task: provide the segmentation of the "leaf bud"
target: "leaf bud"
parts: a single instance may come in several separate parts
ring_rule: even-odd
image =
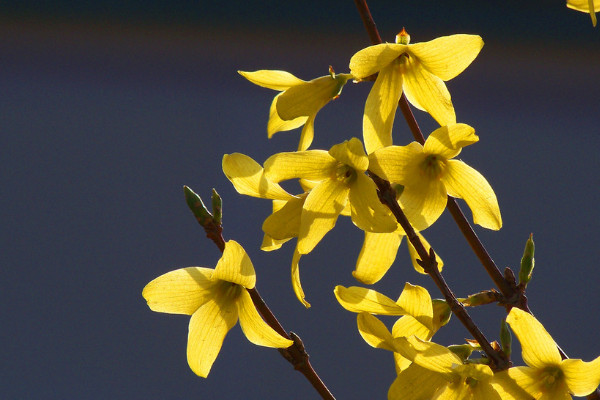
[[[531,279],[534,266],[535,262],[534,256],[535,248],[531,233],[527,241],[521,261],[521,265],[519,275],[519,284],[526,286]]]

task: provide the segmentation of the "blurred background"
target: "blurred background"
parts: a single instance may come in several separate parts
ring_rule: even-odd
[[[150,312],[140,292],[146,283],[167,271],[191,265],[214,266],[220,254],[195,221],[185,203],[181,186],[188,185],[207,200],[214,187],[224,198],[224,237],[242,243],[258,271],[258,289],[286,329],[295,332],[303,339],[315,368],[338,399],[384,398],[395,376],[391,353],[370,348],[358,335],[355,315],[342,309],[333,296],[334,285],[358,285],[351,276],[363,235],[344,217],[311,254],[301,258],[301,276],[311,309],[306,309],[294,298],[289,277],[294,242],[271,254],[259,251],[262,221],[270,212],[270,202],[238,195],[220,170],[224,153],[242,152],[262,163],[271,153],[295,150],[300,130],[279,133],[267,141],[266,122],[274,92],[253,85],[237,74],[236,70],[283,69],[307,80],[327,74],[328,65],[347,73],[350,56],[370,43],[352,1],[69,1],[26,1],[0,3],[0,178],[0,399],[219,399],[318,399],[311,386],[274,350],[250,345],[238,326],[231,330],[207,380],[196,377],[187,366],[186,351],[188,317]],[[589,15],[566,9],[564,2],[427,2],[371,0],[371,12],[386,42],[405,26],[415,43],[454,33],[479,33],[487,44],[469,69],[448,83],[459,121],[475,126],[480,142],[463,150],[460,158],[483,173],[496,191],[505,225],[498,233],[475,228],[499,267],[518,267],[526,239],[532,231],[536,244],[536,270],[528,291],[530,307],[569,356],[589,360],[600,355],[598,239],[600,149],[600,28],[593,29]],[[493,286],[446,212],[425,235],[445,261],[444,276],[459,297]],[[371,84],[347,84],[341,97],[318,113],[314,148],[326,149],[353,136],[361,137],[363,106]],[[406,281],[428,287],[433,297],[441,297],[429,279],[413,272],[404,243],[391,270],[374,288],[396,299]],[[489,338],[497,340],[502,308],[490,304],[470,312]],[[433,339],[444,345],[462,342],[468,333],[455,319]],[[400,116],[393,131],[395,144],[408,144],[412,137]],[[436,127],[429,115],[414,111],[426,135]]]

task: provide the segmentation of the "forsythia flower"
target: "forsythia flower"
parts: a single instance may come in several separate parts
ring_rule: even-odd
[[[430,134],[423,146],[417,142],[413,142],[406,146],[390,146],[380,149],[369,155],[369,167],[372,172],[389,180],[404,185],[404,190],[400,198],[403,209],[412,225],[418,230],[423,230],[436,221],[446,207],[447,195],[464,199],[472,212],[475,223],[487,228],[497,230],[502,226],[501,216],[495,193],[489,184],[481,174],[460,160],[452,160],[461,152],[462,148],[479,140],[472,127],[465,124],[453,124],[439,128]]]
[[[271,89],[281,91],[274,99],[271,105],[269,119],[267,127],[268,137],[270,138],[277,132],[291,130],[304,125],[298,149],[300,151],[306,150],[312,142],[314,135],[314,120],[319,110],[331,100],[338,97],[347,81],[353,77],[349,74],[335,74],[330,66],[330,74],[308,81],[304,81],[285,71],[271,70],[261,70],[253,72],[237,71],[243,76],[254,84]]]
[[[262,320],[255,307],[247,289],[255,288],[256,276],[252,263],[243,248],[236,242],[232,240],[226,243],[224,252],[215,269],[200,267],[189,267],[168,272],[147,284],[142,293],[152,311],[191,315],[189,326],[187,354],[188,363],[193,372],[202,377],[207,376],[219,352],[227,332],[239,321],[242,329],[248,340],[255,344],[269,347],[286,348],[292,345],[292,341],[281,336]]]
[[[444,82],[457,76],[474,60],[483,46],[481,36],[461,34],[441,37],[428,42],[409,44],[409,37],[404,30],[397,37],[397,44],[384,43],[368,47],[356,53],[350,60],[351,74],[357,79],[363,79],[378,72],[378,76],[366,100],[363,122],[363,134],[367,153],[392,144],[392,127],[399,100],[403,92],[411,103],[418,109],[427,111],[441,126],[457,122],[450,95]]]
[[[577,396],[585,396],[593,392],[600,383],[600,357],[590,362],[585,362],[579,359],[568,359],[562,360],[556,344],[540,322],[526,312],[516,308],[512,308],[506,320],[517,337],[522,347],[522,355],[524,362],[529,366],[514,367],[496,374],[503,379],[511,379],[520,387],[536,399],[558,399],[563,400],[571,398],[570,394]]]
[[[397,225],[383,205],[379,201],[373,181],[364,174],[369,165],[369,160],[365,153],[361,142],[355,138],[333,146],[329,151],[317,150],[275,154],[264,162],[264,176],[274,182],[297,178],[318,182],[307,196],[302,209],[297,249],[300,254],[308,254],[329,230],[333,228],[339,215],[349,202],[351,210],[351,218],[355,225],[366,231],[377,232],[393,232]]]
[[[595,12],[600,12],[600,1],[596,0],[597,1],[591,0],[567,0],[567,7],[579,11],[589,13],[591,17],[593,26],[595,27],[597,23]]]

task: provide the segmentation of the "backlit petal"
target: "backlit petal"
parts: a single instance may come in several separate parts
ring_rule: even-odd
[[[394,344],[397,352],[421,366],[428,369],[445,375],[450,379],[455,373],[453,369],[455,365],[463,364],[460,358],[445,347],[432,342],[426,342],[412,336],[407,338],[403,337],[394,339]]]
[[[404,184],[414,178],[415,175],[419,176],[418,163],[423,156],[423,148],[418,142],[412,142],[406,146],[390,146],[379,149],[369,155],[369,170],[381,177],[391,182]]]
[[[224,154],[222,162],[222,168],[227,178],[231,181],[238,193],[255,197],[273,199],[288,200],[294,197],[276,183],[269,180],[264,176],[262,167],[255,161],[251,158],[241,153],[235,153],[231,154]]]
[[[393,351],[392,343],[393,339],[391,334],[384,324],[379,319],[367,312],[358,313],[357,320],[358,330],[363,339],[372,347]]]
[[[188,363],[193,372],[202,377],[207,376],[220,350],[225,337],[227,333],[236,323],[238,319],[238,314],[236,306],[234,302],[222,297],[216,297],[202,306],[192,315],[189,325],[187,352],[187,357]]]
[[[291,268],[291,274],[292,286],[297,298],[306,308],[310,308],[311,305],[305,299],[305,294],[302,288],[300,277],[299,268],[299,262],[301,255],[296,247],[293,257]]]
[[[417,108],[428,112],[441,126],[456,123],[456,115],[451,101],[451,97],[444,82],[436,76],[430,73],[421,65],[419,61],[413,57],[407,59],[405,63],[401,67],[404,79],[403,84],[403,89],[408,101]]]
[[[286,348],[292,345],[293,341],[283,337],[267,324],[260,316],[247,290],[242,291],[236,302],[239,315],[240,326],[248,340],[254,344],[262,346],[277,348]]]
[[[436,154],[441,156],[446,159],[452,158],[458,155],[463,147],[477,142],[480,138],[475,133],[475,129],[468,125],[460,123],[441,127],[431,133],[425,142],[423,152],[429,154]]]
[[[444,377],[444,375],[431,371],[416,364],[413,364],[398,375],[390,387],[388,394],[388,400],[420,400],[433,399],[436,391],[449,383]]]
[[[212,280],[222,280],[240,285],[251,290],[255,285],[256,279],[255,271],[249,257],[240,244],[233,240],[226,242],[224,251],[216,266],[212,276]]]
[[[300,151],[304,151],[308,149],[312,143],[314,136],[314,122],[316,115],[312,115],[307,119],[305,124],[301,132],[301,136],[297,150]],[[302,118],[304,117],[299,117]]]
[[[398,44],[383,43],[381,44],[373,45],[359,51],[352,56],[350,62],[350,71],[358,80],[369,76],[379,71],[385,67],[407,50],[406,45]]]
[[[410,315],[405,315],[398,319],[393,326],[392,331],[392,335],[394,338],[411,336],[413,335],[423,340],[430,340],[434,332],[428,327],[424,325],[412,316]]]
[[[306,254],[310,252],[324,236],[328,232],[334,227],[338,217],[347,202],[349,189],[344,183],[334,179],[327,179],[311,190],[306,199],[301,216],[301,223],[298,238],[298,251],[302,254]]]
[[[238,71],[238,73],[253,83],[260,86],[274,90],[283,91],[291,87],[305,83],[306,82],[285,71],[275,70],[260,70],[252,72]]]
[[[267,124],[267,128],[268,138],[270,138],[276,133],[280,131],[286,131],[298,128],[307,122],[308,117],[304,116],[299,117],[291,120],[285,120],[281,119],[277,113],[276,105],[278,98],[281,94],[281,93],[274,98],[270,107],[269,114],[269,119]]]
[[[600,356],[591,362],[585,362],[578,359],[570,359],[564,360],[561,364],[561,370],[563,371],[565,380],[570,392],[576,396],[586,396],[595,390],[600,384]]]
[[[545,393],[542,390],[542,381],[540,378],[540,371],[534,368],[520,366],[518,367],[513,367],[501,372],[503,374],[507,374],[511,381],[513,383],[533,397],[539,399]],[[512,386],[508,386],[509,390]]]
[[[446,206],[447,200],[446,188],[442,182],[436,179],[432,180],[423,177],[414,185],[406,186],[399,200],[401,206],[409,221],[416,230],[424,230],[435,222],[443,212]]]
[[[363,172],[367,170],[369,162],[368,158],[364,151],[363,146],[360,140],[356,138],[352,138],[339,144],[335,145],[329,150],[329,154],[338,161],[353,168],[354,169],[359,172]]]
[[[380,201],[377,195],[376,186],[372,180],[363,174],[358,174],[355,181],[350,185],[349,199],[351,207],[351,217],[354,224],[361,229],[365,231],[376,232],[394,232],[397,228],[397,223],[387,208]]]
[[[335,295],[338,301],[346,310],[357,313],[366,312],[383,315],[403,315],[407,312],[390,298],[374,290],[358,287],[352,287],[346,288],[342,286],[337,286],[334,290]]]
[[[426,42],[413,44],[409,46],[409,53],[417,57],[422,64],[429,72],[445,81],[449,80],[455,77],[471,64],[479,53],[484,44],[482,39],[479,35],[459,34],[445,36]]]
[[[158,312],[192,315],[200,306],[208,301],[213,296],[215,284],[210,278],[214,269],[198,267],[189,267],[171,271],[156,278],[146,285],[143,290],[142,294],[151,310]]]
[[[371,153],[379,148],[392,145],[392,129],[398,103],[402,93],[402,86],[403,78],[398,68],[398,62],[394,61],[380,71],[376,80],[367,98],[365,105],[363,121],[363,139],[367,153]]]
[[[432,301],[428,291],[422,287],[406,283],[402,292],[397,302],[397,304],[406,310],[407,314],[412,316],[429,329],[433,329],[432,319],[433,315]]]
[[[351,273],[355,278],[361,282],[367,284],[372,284],[378,282],[385,274],[391,266],[394,261],[403,236],[395,232],[387,233],[381,233],[365,232],[363,244],[357,260],[356,269]]]
[[[559,366],[561,358],[555,342],[540,322],[528,313],[517,308],[512,308],[506,320],[517,337],[521,345],[523,359],[528,366],[538,369],[541,369],[547,366]]]
[[[484,177],[477,171],[460,160],[448,160],[446,165],[447,169],[443,175],[442,180],[447,190],[449,195],[464,199],[471,210],[473,214],[474,223],[489,229],[497,230],[502,227],[502,221],[498,203],[496,196],[492,188]]]
[[[273,238],[278,240],[287,239],[298,236],[300,227],[302,210],[306,196],[304,195],[300,198],[294,198],[286,202],[285,205],[265,219],[262,226],[264,232]]]
[[[515,379],[511,378],[507,370],[496,372],[490,382],[491,384],[503,400],[533,400],[533,397],[517,384]],[[526,380],[528,375],[523,374]]]
[[[320,181],[329,178],[332,174],[336,165],[336,160],[323,150],[308,150],[299,152],[287,152],[274,154],[265,161],[264,166],[265,176],[269,179],[275,182],[283,181],[294,178],[301,178]]]

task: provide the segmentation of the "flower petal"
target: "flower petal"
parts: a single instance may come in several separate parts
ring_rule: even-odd
[[[407,312],[390,298],[374,290],[358,287],[351,287],[347,288],[338,285],[334,290],[335,295],[338,301],[346,310],[357,313],[366,312],[383,315],[403,315]]]
[[[357,261],[356,267],[352,274],[359,281],[366,284],[374,284],[380,280],[390,268],[396,257],[397,251],[403,236],[396,232],[384,233],[365,232],[364,241],[359,255]]]
[[[402,337],[394,339],[394,344],[397,352],[406,358],[410,359],[416,364],[433,371],[443,374],[450,380],[455,373],[454,366],[463,364],[460,358],[445,347],[435,343],[423,341],[413,336],[409,337]]]
[[[301,136],[297,150],[300,151],[304,151],[308,149],[312,143],[314,136],[314,122],[316,115],[309,116],[301,132]],[[299,117],[302,118],[304,117]]]
[[[234,153],[232,154],[224,154],[222,162],[222,169],[227,178],[231,181],[238,193],[250,196],[262,198],[286,200],[293,198],[293,196],[284,190],[281,186],[274,182],[270,181],[264,176],[262,167],[255,161],[251,158],[241,153]]]
[[[414,175],[419,176],[418,164],[423,156],[423,146],[416,142],[412,142],[406,146],[389,146],[379,149],[374,152],[369,154],[369,170],[381,177],[395,183],[405,184],[414,179]]]
[[[407,46],[400,44],[381,43],[381,44],[373,45],[359,51],[352,56],[350,62],[350,69],[351,73],[355,78],[360,79],[367,77],[383,69],[407,50]]]
[[[202,377],[206,378],[220,350],[225,337],[228,331],[236,324],[238,317],[238,313],[235,302],[220,296],[212,299],[201,307],[192,315],[189,325],[187,352],[188,363],[193,372]]]
[[[508,383],[511,386],[504,386],[510,391],[519,393],[520,391],[516,390],[514,385],[527,393],[536,399],[540,399],[544,394],[545,390],[542,390],[542,386],[543,382],[540,378],[540,371],[535,368],[521,366],[517,367],[513,367],[501,372],[500,374],[507,374],[508,378],[502,375],[499,378],[507,380],[509,377]]]
[[[300,254],[306,254],[310,252],[324,236],[328,232],[334,227],[338,217],[345,205],[348,199],[349,188],[343,183],[334,179],[327,179],[322,182],[313,189],[308,195],[304,204],[301,216],[301,222],[297,247]]]
[[[447,201],[446,189],[444,185],[441,181],[435,179],[431,180],[424,177],[409,186],[406,186],[399,199],[400,204],[409,221],[416,230],[421,231],[432,225],[439,217],[445,209]]]
[[[508,370],[504,370],[496,373],[490,382],[491,384],[503,400],[531,400],[532,396],[526,391],[518,385],[516,380],[508,374]],[[522,375],[525,380],[529,380],[526,374],[521,374],[517,373],[514,375]],[[514,370],[514,368],[509,369]]]
[[[567,359],[561,362],[561,370],[563,371],[565,380],[569,390],[574,396],[586,396],[594,391],[600,384],[600,357],[588,363],[578,359]]]
[[[422,267],[418,264],[417,260],[421,260],[416,250],[410,241],[406,241],[408,242],[409,253],[414,269],[418,272],[422,274],[426,274]],[[416,232],[417,236],[419,236],[421,242],[429,254],[431,249],[431,245],[427,241],[419,232]],[[438,269],[441,273],[444,263],[440,256],[434,251],[437,263]]]
[[[390,387],[388,394],[388,400],[419,400],[436,398],[434,395],[437,390],[446,386],[449,382],[445,379],[444,375],[431,371],[416,364],[413,364],[399,374]]]
[[[294,198],[286,202],[284,206],[265,219],[262,226],[263,231],[274,239],[280,240],[292,238],[298,236],[300,227],[302,210],[305,200],[305,194],[300,198]]]
[[[440,37],[430,41],[409,45],[409,53],[415,56],[429,72],[445,81],[449,80],[455,77],[467,68],[478,55],[484,44],[482,39],[479,35],[459,34]]]
[[[496,196],[492,188],[484,177],[477,171],[460,160],[448,160],[446,165],[447,169],[441,178],[450,196],[456,197],[464,199],[471,210],[473,214],[474,223],[489,229],[497,230],[502,227],[502,221],[498,203]]]
[[[269,119],[267,125],[267,131],[269,140],[275,133],[282,131],[286,131],[298,128],[307,122],[308,118],[309,117],[303,116],[290,120],[285,120],[281,119],[277,112],[276,105],[278,98],[281,94],[280,92],[273,100],[270,107],[269,114]]]
[[[369,163],[368,158],[364,151],[363,146],[360,140],[356,138],[352,138],[339,144],[335,145],[329,150],[329,154],[338,161],[353,168],[359,172],[363,172],[367,170]]]
[[[267,88],[279,91],[283,91],[291,87],[305,83],[306,82],[285,71],[275,70],[260,70],[252,72],[238,71],[238,73],[254,84]]]
[[[456,117],[450,94],[447,89],[445,83],[438,77],[430,73],[422,66],[420,62],[413,57],[406,60],[401,66],[401,70],[403,74],[403,90],[409,102],[419,109],[426,111],[442,126],[456,123]]]
[[[392,331],[392,335],[394,338],[401,337],[415,336],[423,340],[430,340],[434,332],[428,327],[424,325],[412,316],[410,315],[405,315],[398,319],[393,326]]]
[[[594,0],[567,0],[567,7],[575,10],[584,12],[590,14],[593,26],[595,27],[597,23],[597,19],[595,13],[600,11],[600,2],[596,1],[594,4]]]
[[[523,359],[528,366],[538,369],[541,369],[547,366],[557,366],[561,363],[561,358],[555,342],[540,322],[536,320],[533,316],[526,312],[517,308],[512,308],[506,320],[510,325],[511,330],[515,333],[521,345]]]
[[[423,151],[427,154],[434,154],[439,155],[446,159],[450,159],[458,155],[463,147],[477,142],[480,138],[475,133],[475,129],[466,124],[458,123],[460,124],[452,124],[438,128],[430,134],[425,143]]]
[[[356,180],[350,185],[349,198],[351,209],[351,217],[354,224],[362,230],[372,232],[392,232],[396,231],[398,225],[389,210],[379,200],[375,183],[365,175],[361,173],[356,176]]]
[[[266,177],[274,182],[278,182],[294,178],[304,178],[304,179],[321,181],[330,177],[333,172],[336,165],[336,160],[323,150],[306,150],[308,151],[278,153],[273,155],[266,160],[264,164],[264,171]]]
[[[146,285],[143,290],[142,295],[146,300],[151,310],[158,312],[192,315],[201,305],[205,303],[213,296],[215,284],[217,284],[210,279],[214,269],[198,267],[189,267],[171,271],[156,278]]]
[[[413,285],[407,282],[397,302],[399,306],[406,310],[407,314],[411,315],[430,330],[434,329],[432,324],[433,312],[432,301],[428,291],[424,288],[419,286]]]
[[[233,240],[226,241],[224,251],[216,266],[211,279],[216,280],[221,280],[234,283],[242,286],[250,290],[255,286],[256,280],[255,270],[249,257],[240,244]]]
[[[363,139],[367,153],[371,153],[379,148],[392,145],[392,129],[398,103],[402,93],[402,86],[403,78],[398,68],[398,62],[394,61],[380,71],[376,80],[367,98],[365,105],[363,121]]]
[[[306,308],[310,308],[312,306],[305,299],[305,294],[302,288],[299,271],[299,262],[301,255],[296,247],[293,257],[291,268],[291,272],[292,286],[297,298]]]
[[[286,348],[292,345],[293,341],[283,337],[267,324],[260,316],[247,290],[243,289],[236,302],[239,315],[239,319],[242,330],[250,342],[257,345],[275,348]]]
[[[359,332],[362,337],[370,346],[386,350],[393,351],[392,343],[393,339],[391,334],[384,324],[379,319],[367,312],[360,312],[357,317],[357,323]]]

